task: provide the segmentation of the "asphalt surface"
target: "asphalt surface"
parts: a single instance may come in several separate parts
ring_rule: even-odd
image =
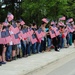
[[[75,59],[72,60],[60,67],[47,74],[48,75],[75,75]]]
[[[54,62],[49,64],[44,67],[43,67],[40,69],[31,73],[27,74],[28,75],[75,75],[75,53],[73,53],[65,57]]]
[[[75,50],[75,48],[72,46],[68,47],[70,48],[64,48],[59,51],[61,52],[57,52],[53,50],[49,52],[46,52],[38,54],[33,55],[26,58],[17,59],[17,60],[10,62],[9,62],[5,65],[0,66],[0,75],[48,75],[49,75],[51,71],[52,74],[50,75],[54,74],[52,72],[53,70],[57,72],[55,69],[63,65],[64,65],[64,61],[66,61],[67,60],[68,62],[68,59],[70,60],[75,57]],[[56,62],[59,60],[67,57],[68,56],[69,56],[71,57],[69,57],[66,59],[65,59],[62,61],[60,62],[62,63]],[[41,74],[38,72],[41,71],[42,71],[44,72],[41,72]],[[74,56],[71,56],[69,55],[72,55],[70,54],[74,55]],[[35,74],[32,73],[36,72],[35,73]],[[45,67],[47,68],[43,68]],[[44,69],[44,71],[42,70]],[[58,75],[57,73],[56,75]],[[56,64],[58,65],[55,65]],[[47,67],[48,66],[48,69]],[[45,70],[46,69],[48,70]]]

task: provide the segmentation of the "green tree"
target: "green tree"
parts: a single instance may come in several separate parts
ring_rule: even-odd
[[[15,6],[11,5],[8,9],[7,7],[4,11],[4,9],[0,9],[0,19],[1,17],[0,22],[3,18],[4,21],[4,17],[5,18],[8,11],[10,12],[14,11],[15,19],[19,18],[17,17],[20,16],[20,13],[22,18],[23,16],[23,18],[26,22],[28,24],[34,22],[35,21],[39,26],[41,23],[41,19],[44,17],[46,17],[50,19],[51,20],[56,20],[63,15],[67,17],[68,18],[72,17],[75,18],[75,14],[74,16],[75,10],[75,0],[23,0],[23,1],[19,12],[18,10],[16,15],[16,11],[13,9],[11,8]]]
[[[69,0],[67,1],[68,5],[67,3],[68,8],[66,13],[67,17],[73,17],[75,20],[75,0]]]
[[[67,4],[67,0],[26,0],[22,3],[22,7],[23,11],[22,16],[28,24],[28,22],[33,22],[34,20],[39,24],[42,18],[45,17],[52,19],[50,20],[54,19],[58,19],[61,15],[65,15],[68,14],[63,12],[66,12],[67,7],[68,8]]]

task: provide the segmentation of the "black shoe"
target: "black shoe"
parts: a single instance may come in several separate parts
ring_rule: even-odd
[[[16,60],[16,56],[11,58],[13,59],[11,60]]]
[[[12,59],[8,59],[5,61],[10,62],[12,61]]]
[[[28,54],[28,56],[31,56],[31,54]]]
[[[3,65],[1,64],[0,64],[1,67]]]
[[[58,52],[60,51],[58,50],[54,50]]]
[[[20,55],[17,55],[17,58],[20,58]]]
[[[6,64],[6,62],[2,61],[2,64]]]
[[[2,66],[2,62],[0,62],[0,66]]]

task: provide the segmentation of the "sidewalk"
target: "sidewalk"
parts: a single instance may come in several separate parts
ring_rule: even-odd
[[[72,46],[68,47],[70,48],[65,48],[60,50],[60,52],[57,52],[53,50],[51,52],[47,52],[33,55],[26,58],[22,58],[15,61],[9,62],[5,65],[0,66],[0,75],[24,75],[37,69],[41,68],[46,65],[51,63],[64,57],[70,54],[75,52],[75,48]]]

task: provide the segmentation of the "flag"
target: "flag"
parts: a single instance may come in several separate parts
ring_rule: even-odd
[[[32,28],[27,29],[29,30],[29,34],[31,35],[35,32],[32,30]]]
[[[2,40],[3,42],[3,44],[8,44],[11,40],[10,34],[8,30],[4,31],[1,32],[1,36],[0,40],[2,38],[1,42]]]
[[[63,31],[65,32],[63,33],[65,37],[66,37],[68,33],[68,29],[67,28]]]
[[[0,44],[5,44],[5,42],[6,42],[4,38],[0,38]]]
[[[7,43],[11,42],[11,38],[10,34],[8,30],[6,30],[5,35],[6,44],[9,44]]]
[[[51,21],[51,25],[54,25],[56,23],[53,21]]]
[[[63,22],[59,22],[58,25],[60,26],[64,26],[64,23]]]
[[[26,23],[21,19],[19,20],[21,25],[24,25]]]
[[[16,24],[14,24],[10,26],[10,30],[15,34],[17,34],[19,31],[19,29]]]
[[[30,30],[30,28],[26,28],[28,29],[25,29],[27,34],[27,37],[30,37],[33,33],[32,27]]]
[[[26,29],[22,29],[21,31],[21,35],[23,39],[27,39],[28,35],[27,37],[27,30]]]
[[[5,20],[2,24],[4,25],[2,26],[8,26],[9,24],[6,18]]]
[[[46,32],[42,31],[41,33],[43,38],[44,37],[46,36]]]
[[[70,23],[74,25],[74,20],[73,22]]]
[[[74,30],[75,29],[71,26],[68,27],[69,32],[73,32]]]
[[[1,33],[1,37],[4,38],[5,38],[6,34],[6,31],[2,31]]]
[[[50,30],[49,33],[51,37],[52,38],[56,37],[54,30]]]
[[[57,30],[57,28],[54,24],[52,27],[52,30]]]
[[[61,16],[63,17],[59,18],[59,22],[61,19],[62,21],[67,19],[66,18],[65,16]]]
[[[68,23],[73,21],[73,18],[71,18],[67,20]]]
[[[52,26],[52,31],[53,29],[55,33],[57,37],[59,34],[60,36],[60,33],[57,27],[56,26]]]
[[[12,25],[16,24],[16,21],[12,20]]]
[[[17,26],[14,22],[12,25],[15,29]]]
[[[42,21],[46,23],[48,23],[50,20],[46,18],[43,18]]]
[[[27,32],[25,31],[27,30],[23,29],[21,30],[23,34]]]
[[[8,44],[11,40],[10,34],[8,30],[6,30],[5,33],[5,38],[4,36],[5,40],[5,44]]]
[[[6,44],[5,35],[6,37],[5,32],[6,31],[2,31],[1,33],[0,44]]]
[[[56,29],[55,27],[54,31],[56,36],[60,35],[60,33],[57,27]]]
[[[21,43],[20,42],[19,33],[15,34],[11,36],[12,37],[12,41],[14,45],[17,44]]]
[[[33,44],[37,42],[36,35],[33,34],[30,38],[32,44]]]
[[[35,33],[38,39],[42,38],[42,33],[41,35],[42,29],[40,28],[36,31],[35,32]]]
[[[25,39],[21,36],[23,36],[23,34],[21,30],[20,33],[18,35],[21,41],[22,38],[22,40]]]
[[[9,22],[13,20],[14,18],[13,14],[12,14],[9,12],[8,11],[7,18]]]
[[[68,23],[70,22],[66,21],[66,25],[70,24]]]
[[[31,31],[27,28],[26,28],[22,30],[22,32],[24,35],[25,36],[26,34],[26,37],[30,37],[32,35],[32,31],[30,32]]]

